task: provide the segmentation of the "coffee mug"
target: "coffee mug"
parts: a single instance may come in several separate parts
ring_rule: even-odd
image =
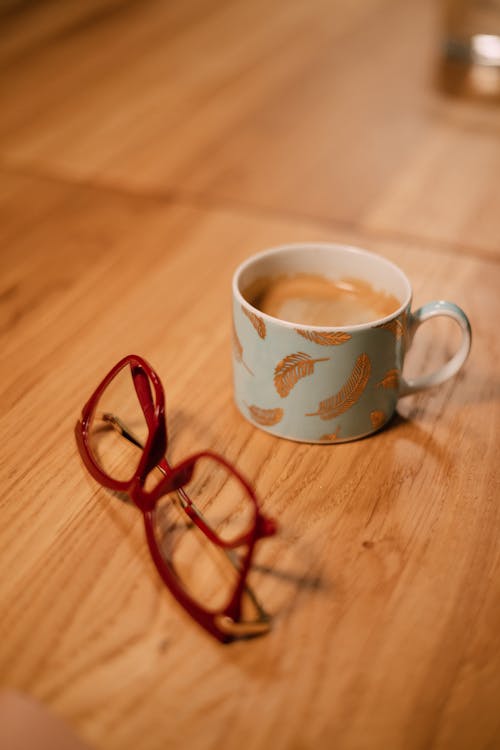
[[[383,257],[355,247],[324,243],[284,245],[264,251],[245,260],[235,271],[232,284],[233,304],[233,365],[235,402],[243,416],[256,426],[276,436],[307,443],[334,443],[361,438],[382,428],[392,417],[399,398],[441,383],[456,374],[467,358],[471,343],[471,330],[467,316],[456,304],[444,301],[433,301],[411,313],[412,290],[409,280],[400,268]],[[458,350],[449,361],[433,373],[407,381],[402,375],[404,360],[416,330],[427,319],[440,315],[452,318],[460,325],[462,336]],[[336,307],[316,306],[324,318],[300,320],[305,308],[301,308],[300,285],[313,297],[316,284],[320,298],[326,297],[322,286],[329,285]],[[261,303],[267,294],[269,305],[273,295],[281,300],[280,316]],[[331,323],[325,324],[324,314],[331,314]]]

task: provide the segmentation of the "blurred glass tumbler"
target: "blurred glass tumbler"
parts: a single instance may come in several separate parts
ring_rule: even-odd
[[[464,312],[452,302],[434,301],[411,313],[412,290],[408,278],[396,265],[378,255],[354,247],[322,243],[287,245],[265,251],[249,258],[237,268],[233,277],[233,364],[235,401],[243,416],[256,426],[277,436],[308,443],[330,443],[351,440],[373,433],[385,425],[394,413],[399,398],[443,382],[458,372],[467,358],[471,342],[470,324]],[[294,315],[269,314],[263,310],[262,297],[252,296],[249,290],[284,282],[297,286],[304,278],[308,284],[319,282],[340,288],[341,305],[346,299],[355,321],[331,319],[331,325],[312,325],[310,320],[300,323]],[[406,381],[402,375],[404,359],[416,330],[425,320],[440,315],[451,317],[460,326],[462,337],[458,350],[452,358],[435,372]],[[390,313],[377,315],[362,307],[368,299],[394,300]],[[365,297],[348,300],[350,284],[357,285]],[[363,309],[366,318],[357,315],[356,305]]]
[[[492,67],[500,67],[500,0],[444,0],[444,14],[445,54],[448,59],[473,65]]]

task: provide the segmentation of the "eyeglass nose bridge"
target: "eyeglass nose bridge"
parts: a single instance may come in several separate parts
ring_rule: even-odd
[[[165,475],[155,488],[151,492],[146,492],[143,487],[143,482],[138,476],[130,489],[131,496],[137,506],[144,512],[151,512],[159,498],[170,493],[181,489],[191,481],[192,476],[194,469],[194,463],[189,461],[173,469],[171,474]]]
[[[190,462],[175,468],[171,476],[167,478],[167,486],[165,491],[170,492],[181,489],[191,481],[194,469],[194,463]]]

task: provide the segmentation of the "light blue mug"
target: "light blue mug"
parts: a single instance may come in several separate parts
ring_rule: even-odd
[[[452,302],[434,301],[411,313],[412,290],[408,278],[397,266],[380,256],[354,247],[322,243],[283,245],[264,251],[247,259],[236,270],[233,277],[233,364],[235,401],[243,416],[256,426],[276,436],[309,443],[333,443],[361,438],[382,428],[394,414],[398,398],[441,383],[456,374],[467,358],[471,343],[471,328],[466,314]],[[350,278],[369,283],[375,290],[395,296],[400,303],[398,308],[388,316],[362,324],[345,326],[311,326],[279,319],[256,309],[242,294],[260,279],[301,273],[312,274],[335,280]],[[404,359],[417,328],[426,320],[439,315],[451,317],[461,328],[462,337],[458,350],[450,360],[435,372],[408,381],[402,375]]]

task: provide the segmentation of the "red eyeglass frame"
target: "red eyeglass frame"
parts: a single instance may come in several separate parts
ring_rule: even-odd
[[[160,379],[152,367],[141,356],[129,355],[119,361],[103,379],[83,408],[81,419],[76,423],[75,434],[79,453],[90,474],[103,486],[114,491],[126,493],[143,514],[146,536],[151,555],[162,580],[177,600],[198,623],[222,642],[226,642],[267,632],[270,623],[258,621],[250,623],[241,621],[242,600],[255,546],[258,540],[276,534],[277,526],[274,520],[266,516],[260,511],[256,495],[248,482],[233,465],[222,456],[211,451],[204,451],[194,454],[175,466],[170,466],[165,457],[168,441],[165,413],[165,395]],[[154,510],[157,502],[163,495],[180,490],[185,503],[184,509],[189,518],[213,544],[224,549],[246,548],[246,552],[239,559],[239,578],[227,605],[219,610],[210,610],[203,607],[189,595],[161,555],[154,531]],[[103,393],[120,371],[130,365],[133,382],[148,428],[148,436],[138,465],[131,479],[124,481],[114,479],[104,472],[95,460],[90,445],[89,431],[96,408]],[[221,464],[239,480],[253,506],[253,517],[250,529],[233,540],[222,539],[199,515],[183,488],[190,480],[197,461],[201,458],[208,458]],[[143,487],[150,472],[158,466],[165,475],[151,491]],[[150,385],[154,388],[154,397]]]

